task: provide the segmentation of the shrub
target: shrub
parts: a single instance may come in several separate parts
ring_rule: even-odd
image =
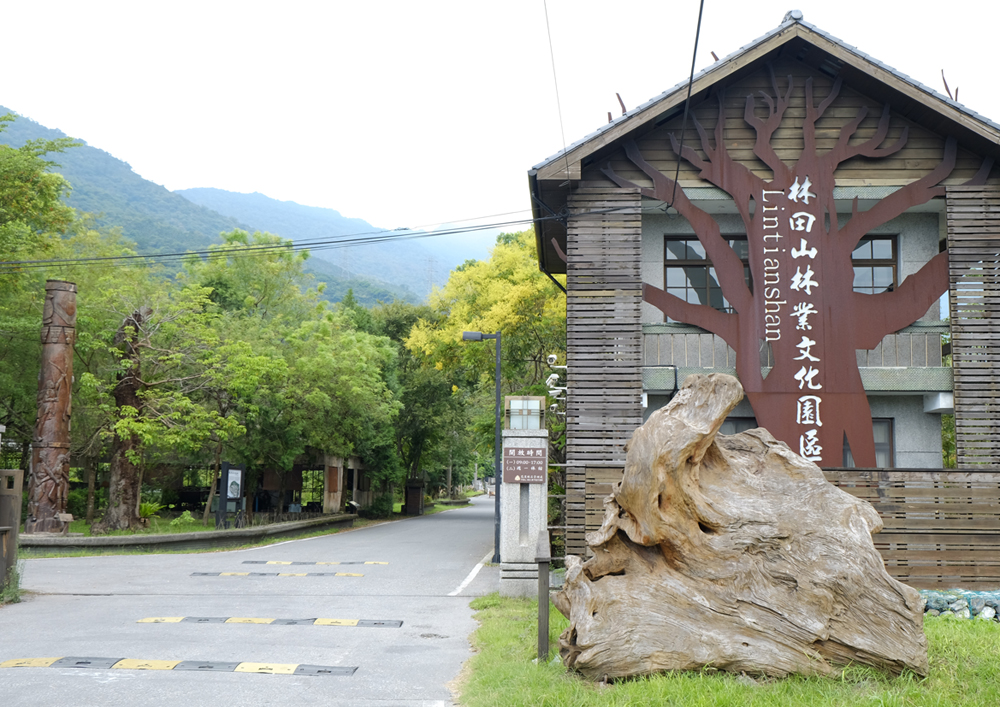
[[[162,504],[154,502],[140,502],[139,514],[140,518],[146,519],[158,516],[159,511],[166,507]]]
[[[371,518],[375,519],[388,518],[393,515],[393,499],[391,494],[386,493],[376,497],[369,506],[359,511],[359,515],[365,518]]]
[[[75,489],[69,491],[67,498],[67,512],[73,515],[75,519],[84,518],[86,514],[87,498],[87,489]]]
[[[169,522],[172,527],[186,526],[195,523],[195,519],[189,510],[185,510],[181,515]]]

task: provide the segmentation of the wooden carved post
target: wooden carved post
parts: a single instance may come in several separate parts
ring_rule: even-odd
[[[64,524],[57,515],[66,512],[68,487],[73,346],[75,338],[76,304],[76,284],[49,279],[46,283],[46,295],[41,333],[42,359],[38,397],[38,414],[34,439],[30,480],[28,514],[25,529],[27,533],[50,532],[63,532]]]

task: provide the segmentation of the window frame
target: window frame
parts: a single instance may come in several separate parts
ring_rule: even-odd
[[[722,293],[722,287],[717,277],[713,278],[714,265],[706,253],[702,258],[687,258],[671,257],[669,243],[695,241],[703,252],[704,247],[695,235],[677,235],[663,234],[664,291],[679,297],[684,301],[693,304],[703,305],[710,301],[714,282],[726,306],[715,309],[727,313],[732,313],[733,309]],[[852,253],[851,261],[854,274],[852,285],[853,291],[865,294],[875,294],[896,289],[899,285],[899,234],[887,234],[885,235],[867,235],[861,239]],[[873,241],[889,241],[891,253],[889,258],[856,258],[853,253]],[[891,282],[885,289],[875,292],[875,268],[891,268]],[[699,288],[692,285],[687,272],[688,268],[703,268],[705,272],[705,280],[704,291],[699,293]],[[670,270],[679,270],[684,272],[686,284],[682,287],[670,286]],[[860,268],[870,268],[872,285],[856,285]],[[749,264],[749,245],[746,258],[742,258],[747,286],[753,291],[753,279]],[[744,234],[723,234],[723,238],[730,242],[737,241],[748,243],[748,237]],[[695,292],[698,297],[697,301],[691,301],[688,297],[688,292]],[[677,290],[682,290],[686,296],[680,297]],[[664,314],[664,321],[675,321],[670,319]]]
[[[728,313],[735,311],[722,293],[722,286],[717,277],[713,279],[710,275],[714,270],[714,265],[708,257],[707,253],[701,258],[687,258],[667,257],[671,254],[669,243],[695,241],[704,252],[704,246],[700,242],[696,235],[664,235],[663,252],[664,274],[664,292],[678,296],[673,290],[684,289],[685,296],[680,298],[688,303],[702,305],[711,300],[711,289],[717,289],[726,306],[718,310]],[[701,268],[705,270],[704,301],[692,301],[686,297],[687,292],[698,292],[698,287],[693,287],[686,271],[687,268]],[[747,257],[740,259],[744,267],[745,281],[752,293],[752,275],[749,264],[749,241],[746,234],[725,234],[721,236],[729,242],[737,241],[747,243],[746,251]],[[684,271],[686,283],[683,288],[669,286],[670,277],[668,273],[671,269]],[[664,322],[676,321],[670,319],[664,314]],[[716,288],[711,287],[714,280]]]
[[[889,235],[867,235],[859,241],[858,245],[852,252],[851,260],[854,271],[853,291],[864,294],[877,294],[896,289],[899,285],[898,273],[899,269],[898,234]],[[866,243],[873,241],[889,241],[891,245],[891,256],[887,258],[855,258],[854,253]],[[874,283],[875,277],[874,270],[877,268],[890,267],[892,271],[891,283],[886,288],[876,292]],[[857,286],[859,268],[871,268],[871,280],[873,284],[869,286]]]
[[[877,468],[891,469],[896,468],[895,461],[895,431],[894,418],[872,418],[873,429],[876,424],[886,424],[888,428],[887,442],[875,442],[876,460],[881,446],[881,450],[888,453],[888,464]],[[842,468],[852,469],[858,468],[855,464],[845,434],[844,441],[842,463]]]

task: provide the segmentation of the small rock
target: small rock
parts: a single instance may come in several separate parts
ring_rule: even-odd
[[[950,600],[940,594],[935,593],[926,595],[926,607],[934,610],[941,611],[945,610],[953,599]]]
[[[941,612],[938,612],[940,611],[933,609],[931,609],[926,612],[926,615],[933,616],[939,616]]]
[[[984,598],[980,596],[975,596],[977,597],[972,597],[969,601],[969,606],[971,610],[974,615],[979,615],[983,610],[987,606]]]
[[[948,608],[952,611],[957,613],[964,609],[968,608],[969,604],[963,597],[949,604]]]
[[[993,607],[987,606],[978,614],[977,618],[979,618],[987,620],[991,620],[995,618],[997,614],[996,610]]]
[[[967,607],[955,612],[956,618],[966,619],[970,619],[972,616],[971,612]]]

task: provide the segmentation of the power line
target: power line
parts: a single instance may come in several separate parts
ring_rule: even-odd
[[[559,123],[563,147],[563,152],[565,167],[566,179],[570,180],[570,174],[563,119],[561,109],[561,102],[559,94],[555,60],[548,12],[547,7],[547,2],[543,0],[543,4],[550,55]]]
[[[67,267],[81,265],[128,267],[134,264],[146,264],[151,261],[163,264],[177,263],[195,256],[207,260],[235,257],[253,257],[281,252],[320,251],[405,240],[471,233],[478,231],[564,219],[560,214],[446,229],[430,232],[401,228],[390,230],[382,229],[324,239],[309,239],[296,242],[288,240],[282,243],[236,247],[216,247],[204,250],[169,253],[160,253],[36,260],[10,261],[0,261],[0,275],[31,269]],[[599,210],[573,215],[573,219],[590,215],[613,213],[622,210],[624,207]],[[465,219],[473,222],[485,217]]]
[[[683,150],[685,134],[686,130],[695,69],[697,50],[700,34],[704,4],[704,0],[700,0],[699,12],[693,49],[691,67],[686,97],[684,107],[681,135],[680,140],[678,144],[681,152]],[[674,182],[670,202],[667,206],[668,209],[673,206],[675,199],[681,159],[681,155],[678,151]]]
[[[470,226],[452,228],[429,232],[404,229],[368,231],[329,238],[301,240],[297,242],[287,241],[280,243],[223,248],[219,247],[203,250],[169,253],[161,253],[36,260],[0,261],[0,274],[26,269],[80,265],[99,265],[103,264],[121,267],[137,261],[143,262],[152,261],[162,263],[178,262],[196,256],[208,259],[263,255],[279,252],[318,251],[403,240],[408,240],[460,234],[527,224],[540,220],[547,220],[555,217],[545,217],[541,219],[527,218]],[[480,219],[465,219],[471,221]]]

